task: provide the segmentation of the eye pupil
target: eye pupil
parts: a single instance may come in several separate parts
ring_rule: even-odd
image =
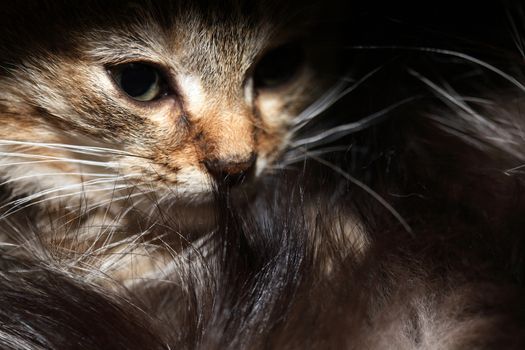
[[[130,63],[113,67],[110,70],[119,88],[130,97],[138,101],[147,102],[155,100],[162,94],[162,90],[165,86],[157,69],[147,64],[139,63]]]
[[[294,77],[304,60],[304,54],[300,45],[296,44],[288,44],[277,48],[267,53],[258,64],[254,73],[254,82],[256,87],[261,88],[269,88],[276,87],[285,83]]]
[[[132,97],[137,97],[142,95],[146,93],[157,80],[157,75],[155,71],[149,67],[141,64],[131,64],[122,71],[121,80],[121,87],[126,93]]]

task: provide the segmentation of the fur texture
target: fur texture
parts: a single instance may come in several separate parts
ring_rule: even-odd
[[[259,116],[268,128],[249,130],[244,118],[230,130],[212,135],[216,123],[227,122],[240,98],[238,70],[249,70],[245,59],[254,56],[270,30],[295,11],[266,2],[243,7],[232,1],[233,16],[205,2],[187,7],[161,2],[130,6],[122,17],[93,5],[29,3],[4,7],[5,33],[20,28],[18,35],[3,35],[2,67],[0,108],[8,152],[3,156],[4,201],[8,216],[2,217],[3,239],[0,282],[0,345],[7,349],[162,349],[342,349],[522,349],[525,345],[524,255],[522,179],[524,121],[520,112],[525,91],[520,74],[523,58],[502,49],[489,52],[480,43],[465,49],[463,39],[444,40],[436,34],[431,48],[416,40],[404,42],[403,29],[378,47],[367,27],[370,18],[351,17],[362,25],[363,37],[341,38],[339,58],[351,72],[344,82],[324,89],[325,79],[319,76],[328,61],[312,59],[311,76],[324,93],[305,93],[305,86],[267,96],[242,97],[275,108],[275,97],[285,106]],[[39,203],[43,188],[55,188],[57,180],[48,181],[34,161],[60,160],[52,166],[73,166],[53,152],[87,152],[86,156],[67,156],[78,163],[103,161],[108,174],[115,159],[128,159],[131,146],[164,154],[164,161],[155,160],[155,166],[182,160],[165,154],[168,149],[145,139],[161,131],[171,132],[169,139],[177,139],[180,129],[162,118],[163,114],[108,110],[104,101],[93,95],[99,88],[73,93],[69,75],[56,75],[60,65],[88,74],[78,47],[91,47],[87,51],[105,64],[129,57],[160,57],[154,52],[144,53],[144,42],[157,53],[171,47],[154,41],[166,35],[166,27],[182,35],[176,48],[189,44],[175,55],[200,74],[179,74],[181,93],[196,95],[188,119],[202,108],[217,107],[215,112],[202,112],[204,116],[226,114],[200,127],[205,134],[203,144],[180,137],[182,148],[192,147],[175,177],[186,168],[187,184],[174,183],[169,197],[161,198],[156,187],[142,208],[116,188],[107,191],[108,204],[96,212],[88,186],[64,201]],[[248,150],[266,158],[254,192],[206,177],[211,186],[205,189],[192,168],[198,157]],[[508,5],[512,26],[519,35],[523,18],[520,6]],[[214,200],[188,199],[184,191],[204,192]],[[31,171],[21,170],[18,164],[30,154]],[[40,5],[39,15],[14,16]],[[58,20],[53,25],[40,15],[51,12]],[[78,146],[78,135],[98,143]],[[198,156],[196,148],[218,143]],[[57,38],[57,28],[75,28]],[[59,168],[59,175],[84,172]],[[272,112],[286,120],[269,122]],[[35,22],[38,32],[21,24]],[[136,163],[145,179],[149,172]],[[110,18],[92,16],[108,12]],[[112,45],[92,47],[102,41]],[[108,141],[120,147],[108,149]],[[79,206],[67,205],[80,199]]]
[[[36,215],[31,220],[54,253],[82,269],[91,266],[122,281],[148,269],[181,248],[182,243],[175,243],[134,246],[133,256],[145,256],[136,272],[127,259],[131,242],[158,240],[158,234],[150,232],[163,217],[184,216],[188,224],[180,230],[213,230],[209,208],[214,187],[248,168],[242,178],[252,178],[270,170],[290,139],[295,116],[321,95],[330,78],[325,74],[333,69],[317,51],[318,37],[312,29],[319,26],[310,19],[311,9],[305,8],[305,12],[291,11],[292,5],[278,6],[271,2],[251,4],[233,1],[218,6],[206,2],[190,4],[168,1],[152,2],[140,5],[133,2],[90,2],[71,5],[66,2],[29,2],[3,7],[1,36],[0,110],[3,126],[0,136],[2,155],[1,177],[12,197],[2,205],[2,219],[9,220],[16,216]],[[305,60],[292,69],[290,81],[273,88],[258,86],[258,65],[273,50],[289,42],[300,42]],[[155,67],[166,88],[165,95],[148,103],[131,98],[118,84],[117,72],[131,62]],[[23,238],[5,237],[6,242]],[[323,72],[312,66],[327,67]]]

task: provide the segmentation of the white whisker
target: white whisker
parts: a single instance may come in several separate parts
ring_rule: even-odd
[[[52,156],[28,154],[16,152],[0,152],[0,156],[6,157],[19,158],[31,158],[36,159],[51,160],[70,163],[89,165],[102,167],[109,168],[120,168],[119,162],[111,161],[103,162],[68,158]]]
[[[1,186],[27,179],[43,177],[63,176],[96,177],[113,178],[117,178],[121,175],[112,174],[98,173],[93,173],[71,172],[57,172],[55,173],[44,173],[28,175],[16,177],[0,183],[0,187]]]
[[[413,230],[397,210],[392,207],[387,201],[376,192],[368,186],[362,182],[352,176],[339,167],[321,158],[315,156],[311,156],[311,158],[320,163],[330,168],[338,174],[342,176],[346,179],[365,191],[370,195],[376,200],[395,217],[398,221],[408,233],[414,236]]]
[[[38,160],[34,161],[30,161],[16,162],[4,163],[0,163],[0,167],[6,167],[13,166],[26,165],[43,164],[47,164],[58,163],[63,162],[60,160]]]
[[[339,125],[330,129],[321,132],[313,136],[300,139],[291,143],[290,148],[295,148],[306,145],[311,148],[316,145],[320,145],[335,141],[338,139],[348,135],[365,129],[380,122],[388,116],[388,113],[402,106],[419,98],[419,96],[415,96],[404,99],[381,110],[355,122]]]
[[[5,145],[17,145],[43,148],[68,150],[76,153],[94,155],[98,156],[113,155],[131,156],[136,157],[134,154],[127,152],[115,149],[99,147],[78,145],[69,144],[53,143],[30,142],[28,141],[4,140],[0,140],[0,146]]]
[[[371,71],[345,90],[346,81],[344,80],[332,88],[302,112],[298,117],[294,118],[294,126],[290,132],[295,133],[302,129],[316,117],[320,115],[329,108],[344,97],[356,89],[382,68],[382,66]]]
[[[300,148],[293,151],[286,155],[283,159],[281,166],[288,166],[308,159],[307,155],[319,156],[330,153],[341,152],[348,152],[352,147],[352,145],[347,145],[341,146],[328,147],[311,151],[306,148]]]
[[[49,201],[73,196],[78,195],[97,192],[114,190],[117,189],[121,190],[124,189],[133,187],[128,185],[120,185],[116,186],[103,188],[90,189],[71,193],[69,193],[54,196],[30,203],[29,205],[18,209],[24,209],[29,207],[35,205]],[[17,207],[30,201],[25,201],[18,203],[13,207]],[[4,219],[6,217],[2,216],[0,219]]]
[[[149,191],[144,191],[136,193],[129,194],[117,197],[114,197],[110,199],[90,204],[87,209],[89,211],[87,212],[92,211],[104,206],[105,206],[114,202],[131,199],[140,196],[146,195],[156,191],[157,190],[151,190]],[[132,188],[134,187],[130,187],[130,189]]]
[[[519,88],[523,92],[525,92],[525,86],[515,78],[496,67],[484,61],[467,54],[460,52],[451,50],[426,47],[395,46],[352,46],[347,49],[357,49],[380,50],[396,50],[415,51],[431,53],[459,58],[480,66],[496,74],[513,85]]]
[[[84,194],[91,193],[106,191],[124,190],[133,188],[135,185],[119,185],[105,188],[85,189],[81,191],[59,195],[54,196],[30,203],[21,207],[19,207],[29,201],[25,201],[21,203],[18,203],[8,210],[0,217],[0,221],[5,219],[10,216],[20,211],[36,205],[55,200],[75,196]],[[0,208],[6,207],[5,205]],[[112,200],[108,201],[111,202]]]
[[[495,125],[491,124],[488,120],[475,111],[466,103],[461,99],[454,96],[427,78],[415,71],[410,69],[409,73],[420,80],[436,92],[438,96],[442,97],[447,101],[458,107],[465,112],[476,119],[478,122],[491,129],[495,129]]]
[[[115,182],[115,183],[126,180],[128,178],[136,176],[135,174],[130,174],[128,175],[123,175],[116,178],[109,178],[95,179],[81,182],[60,187],[52,188],[37,192],[25,197],[12,201],[0,206],[0,210],[8,206],[17,206],[28,202],[37,198],[45,196],[54,193],[74,189]]]

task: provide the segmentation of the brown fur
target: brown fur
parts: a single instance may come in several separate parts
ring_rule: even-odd
[[[0,176],[6,179],[1,190],[0,305],[0,347],[39,349],[118,348],[247,349],[472,349],[523,348],[525,341],[523,210],[521,165],[524,161],[521,108],[524,86],[487,63],[457,52],[397,47],[392,54],[381,52],[379,72],[372,52],[361,47],[341,57],[358,72],[374,70],[338,106],[318,119],[315,111],[303,126],[295,124],[307,107],[328,108],[335,98],[316,105],[317,99],[341,76],[332,46],[322,42],[335,38],[320,4],[235,1],[197,1],[105,2],[28,1],[6,5],[0,11],[0,119]],[[151,103],[137,102],[119,90],[108,72],[116,64],[143,60],[160,68],[170,82],[171,96]],[[274,89],[253,89],[252,75],[260,59],[272,48],[296,39],[304,42],[307,62],[288,83]],[[248,167],[256,156],[258,177],[232,188],[223,173],[235,173]],[[370,120],[381,107],[407,101]],[[508,69],[518,71],[523,65],[507,58]],[[349,129],[330,134],[333,125]]]
[[[216,175],[207,169],[207,164],[218,164],[230,172],[239,172],[257,160],[256,173],[264,172],[280,154],[288,141],[288,127],[293,119],[322,92],[328,81],[311,68],[317,58],[308,53],[314,44],[307,29],[311,24],[303,12],[290,22],[279,16],[285,9],[270,2],[250,5],[233,1],[220,10],[208,4],[183,5],[176,2],[164,1],[147,4],[93,2],[71,6],[65,3],[28,2],[3,8],[0,59],[6,69],[0,76],[0,107],[3,126],[0,132],[0,140],[33,143],[29,146],[1,146],[7,153],[22,148],[26,158],[6,156],[3,161],[11,163],[29,162],[2,168],[0,175],[7,180],[15,179],[10,186],[16,195],[43,193],[36,201],[42,212],[78,211],[79,206],[88,210],[89,216],[75,220],[66,220],[64,232],[48,233],[69,242],[67,235],[80,221],[92,247],[121,236],[121,230],[130,236],[136,228],[125,228],[128,218],[121,214],[133,207],[133,200],[111,201],[112,197],[125,198],[133,193],[144,209],[153,206],[151,197],[182,206],[193,201],[210,201]],[[259,59],[269,50],[291,40],[303,40],[309,59],[296,77],[277,91],[251,89],[249,82]],[[135,61],[151,63],[160,68],[171,85],[172,95],[148,104],[135,101],[119,90],[106,70],[115,65]],[[109,153],[83,154],[58,147],[40,147],[34,143],[104,147]],[[91,173],[104,173],[119,176],[118,180],[98,183]],[[37,224],[44,231],[52,230],[45,218]],[[37,174],[56,173],[39,181]],[[54,160],[41,165],[33,160]],[[18,177],[26,174],[35,175],[27,180]],[[116,162],[111,166],[105,167],[106,162]],[[69,188],[57,189],[67,183]]]

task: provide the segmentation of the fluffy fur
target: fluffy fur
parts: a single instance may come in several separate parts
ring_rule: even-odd
[[[144,256],[139,269],[145,271],[184,246],[184,242],[167,242],[167,247],[157,241],[166,235],[151,232],[163,217],[185,217],[187,223],[180,231],[214,230],[208,210],[213,189],[239,167],[253,168],[247,174],[250,179],[270,170],[291,137],[294,117],[321,95],[330,79],[326,73],[334,70],[327,59],[317,53],[319,34],[311,35],[319,25],[312,21],[313,7],[299,14],[292,5],[278,6],[272,2],[250,4],[233,1],[217,6],[207,2],[188,4],[169,1],[152,2],[140,5],[133,2],[91,2],[72,5],[66,2],[28,2],[3,7],[1,37],[0,113],[3,119],[0,141],[2,152],[0,176],[11,198],[2,204],[2,219],[9,220],[16,216],[36,215],[30,220],[58,259],[66,259],[81,269],[93,267],[123,281],[138,274],[127,260],[131,242],[147,242],[142,246],[134,246],[133,256]],[[114,68],[130,62],[141,62],[157,67],[168,86],[166,96],[150,103],[142,103],[131,98],[116,84]],[[302,42],[305,59],[287,83],[275,88],[259,88],[254,73],[268,52],[288,42]],[[6,236],[5,241],[26,239]],[[323,70],[314,70],[312,66],[327,67]]]
[[[444,48],[424,48],[418,41],[402,47],[399,37],[378,48],[370,37],[356,37],[338,43],[347,49],[344,59],[353,70],[348,81],[331,89],[291,120],[282,155],[260,176],[255,195],[216,182],[211,203],[190,202],[172,212],[181,196],[175,194],[171,208],[153,196],[152,221],[128,202],[101,212],[118,217],[129,209],[132,219],[125,227],[138,227],[139,234],[121,236],[122,228],[93,242],[82,231],[99,223],[85,224],[91,217],[89,191],[84,198],[88,206],[74,209],[86,215],[70,227],[59,221],[71,215],[62,203],[53,208],[32,205],[4,219],[0,295],[0,344],[7,349],[151,348],[216,349],[281,349],[318,348],[385,349],[522,349],[525,345],[525,305],[523,297],[523,181],[521,175],[524,122],[520,110],[525,88],[520,81],[521,61],[501,50],[497,55],[479,54],[447,40]],[[66,47],[56,49],[68,53],[71,48],[52,35],[54,29],[47,23],[28,47],[39,47],[44,41]],[[23,118],[11,124],[13,95],[2,97],[5,126],[15,125],[17,132],[24,133]],[[30,84],[12,60],[3,59],[4,76]],[[7,202],[34,190],[7,182],[3,193]],[[39,95],[56,105],[61,98],[48,91]],[[199,86],[186,77],[185,84],[198,95]],[[211,18],[220,18],[220,11],[207,3]],[[51,10],[71,12],[72,6],[62,4]],[[517,33],[523,18],[510,18]],[[35,186],[46,185],[43,178],[26,181]],[[81,150],[99,154],[101,145],[90,147]],[[24,59],[28,52],[3,54]],[[113,25],[114,19],[102,18],[99,23]],[[251,18],[253,8],[239,18]],[[205,215],[213,218],[200,223],[198,218]],[[19,105],[33,109],[34,104],[24,102]],[[162,255],[152,254],[159,249],[166,249]],[[107,200],[116,199],[112,191]],[[58,92],[70,93],[63,87]]]

